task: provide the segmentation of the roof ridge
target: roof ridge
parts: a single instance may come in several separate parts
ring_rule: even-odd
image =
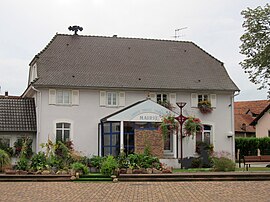
[[[29,64],[30,65],[49,47],[56,38],[58,36],[68,36],[85,37],[90,37],[103,38],[107,38],[126,39],[142,40],[155,41],[173,42],[190,43],[191,43],[197,46],[196,44],[191,41],[180,41],[165,39],[153,39],[147,38],[125,37],[119,37],[107,36],[89,35],[82,35],[66,34],[56,33],[53,37],[48,43],[40,52],[36,54]],[[202,49],[203,51],[207,53],[207,52]],[[211,56],[210,53],[209,55]],[[212,57],[214,58],[213,55]]]
[[[190,43],[194,43],[191,41],[179,41],[167,39],[156,39],[150,38],[134,37],[121,37],[117,36],[117,37],[110,36],[106,36],[92,35],[80,35],[64,34],[58,34],[58,33],[55,35],[64,36],[68,36],[85,37],[90,37],[103,38],[107,38],[124,39],[135,39],[140,40],[157,41],[162,41],[173,42]]]

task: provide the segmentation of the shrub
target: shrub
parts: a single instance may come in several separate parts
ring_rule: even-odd
[[[23,156],[22,155],[19,159],[19,162],[18,160],[16,168],[19,170],[27,171],[29,167],[29,159],[27,157]]]
[[[30,158],[31,157],[33,153],[32,148],[32,144],[33,140],[28,137],[23,137],[25,138],[19,139],[14,143],[15,150],[15,154],[16,156],[20,156],[22,151],[23,153],[24,151],[24,155],[28,158]]]
[[[101,172],[102,174],[107,176],[111,176],[115,170],[116,168],[117,170],[118,166],[116,159],[112,156],[109,155],[103,162],[101,168]]]
[[[90,158],[90,163],[92,167],[101,168],[102,164],[103,160],[104,162],[104,157],[96,156],[94,154],[94,156]]]
[[[129,154],[127,157],[123,154],[121,154],[118,158],[119,169],[120,168],[130,168],[134,169],[145,168],[152,168],[160,165],[159,159],[157,157],[149,156],[151,155],[139,154]]]
[[[119,168],[128,168],[129,162],[128,158],[124,152],[121,152],[119,156],[118,155],[117,160]]]
[[[79,162],[74,162],[76,163],[71,164],[71,168],[77,172],[84,174],[88,174],[89,172],[89,168],[85,165],[84,164]]]
[[[259,138],[258,148],[260,149],[260,154],[263,155],[270,155],[270,139],[269,137],[265,137],[263,138]]]
[[[38,152],[36,155],[35,153],[31,159],[31,166],[30,164],[31,169],[35,171],[40,170],[44,170],[42,169],[46,168],[46,166],[47,162],[46,157],[44,152]]]
[[[196,158],[194,158],[191,163],[191,168],[201,168],[202,166],[202,161],[200,157]]]
[[[9,154],[10,157],[13,156],[14,152],[12,147],[9,147],[9,145],[4,143],[0,141],[0,149],[4,150],[5,151]]]
[[[218,158],[219,157],[213,157],[213,167],[214,171],[235,171],[235,163],[230,159],[226,157],[222,157]]]
[[[0,171],[4,171],[3,170],[5,166],[9,166],[10,164],[10,159],[9,154],[5,151],[1,149],[0,150]]]
[[[59,141],[54,145],[55,151],[55,157],[57,162],[58,160],[58,165],[61,169],[65,168],[69,166],[72,160],[70,152],[72,151],[65,145],[65,143]]]
[[[240,158],[242,158],[244,156],[253,155],[257,155],[257,151],[259,143],[259,138],[235,138],[235,146],[236,152],[239,148],[240,150]]]

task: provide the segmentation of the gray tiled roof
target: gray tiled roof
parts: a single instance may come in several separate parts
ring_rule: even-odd
[[[0,131],[7,131],[12,132],[10,131],[25,132],[32,132],[36,131],[36,115],[35,108],[34,99],[30,98],[10,97],[4,97],[0,96]]]
[[[107,88],[105,87],[120,88],[156,89],[197,90],[227,90],[234,91],[238,89],[228,75],[222,63],[191,42],[128,38],[110,37],[82,36],[57,34],[45,48],[37,56],[38,75],[39,79],[33,85],[81,87],[86,87]]]

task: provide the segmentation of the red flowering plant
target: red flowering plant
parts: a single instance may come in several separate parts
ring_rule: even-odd
[[[198,107],[201,112],[201,113],[206,114],[212,112],[213,108],[211,107],[211,103],[208,101],[201,101],[198,103]]]
[[[190,135],[194,136],[197,132],[201,132],[203,129],[203,125],[202,127],[201,120],[199,118],[191,117],[187,117],[189,118],[185,121],[184,125],[184,129],[185,135],[190,136]]]
[[[176,121],[174,116],[170,115],[166,116],[165,115],[162,119],[161,126],[160,124],[159,131],[162,133],[164,138],[166,138],[168,134],[169,131],[174,131],[178,130],[178,126],[179,126],[178,122]]]

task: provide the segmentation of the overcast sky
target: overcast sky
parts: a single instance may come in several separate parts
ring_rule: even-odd
[[[245,74],[238,63],[245,57],[239,53],[240,37],[244,31],[242,27],[243,19],[240,12],[248,7],[253,8],[259,6],[263,6],[269,1],[263,0],[42,0],[2,0],[0,8],[0,78],[1,94],[8,90],[10,95],[21,95],[27,86],[28,73],[29,63],[36,54],[41,51],[57,32],[60,33],[73,34],[67,30],[69,25],[78,25],[82,26],[84,30],[78,34],[87,35],[110,36],[116,34],[122,37],[133,37],[157,39],[165,39],[174,40],[175,29],[185,28],[178,32],[179,40],[192,41],[209,53],[224,63],[227,70],[232,79],[241,90],[240,95],[236,96],[236,100],[255,100],[266,99],[267,95],[266,90],[262,91],[256,91],[257,87],[248,80],[248,75]]]

